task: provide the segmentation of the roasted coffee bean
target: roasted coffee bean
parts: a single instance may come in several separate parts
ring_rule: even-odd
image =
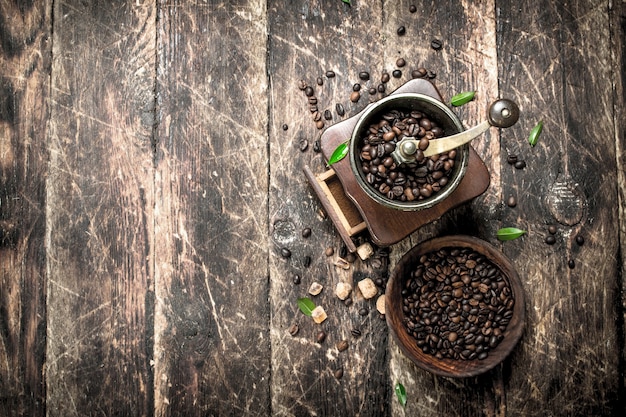
[[[385,93],[386,89],[386,87],[384,83],[380,83],[377,88],[378,92],[383,93]]]
[[[303,266],[306,268],[310,267],[312,260],[310,256],[305,256],[303,259]]]
[[[360,337],[362,335],[361,331],[357,328],[353,328],[352,330],[351,328],[351,335],[354,337]]]
[[[303,238],[309,238],[311,236],[312,232],[311,228],[307,227],[302,230],[301,234]]]
[[[288,248],[284,247],[280,249],[280,253],[283,258],[290,258],[292,254],[290,250]]]
[[[370,79],[370,75],[369,72],[365,71],[361,71],[360,73],[359,71],[359,78],[364,81],[366,81]]]
[[[381,81],[382,83],[386,83],[389,82],[390,78],[390,76],[388,72],[383,72],[381,76]]]
[[[316,336],[316,342],[321,344],[322,343],[324,342],[327,336],[325,332],[323,331],[319,331]]]
[[[324,117],[326,120],[330,120],[332,119],[332,115],[331,111],[327,109],[327,110],[324,111]]]
[[[556,243],[556,239],[554,235],[549,235],[545,237],[545,243],[549,245],[554,245]]]
[[[322,86],[323,84],[323,79],[322,77],[318,77],[316,80],[317,85]]]
[[[342,104],[338,103],[337,103],[335,107],[335,112],[336,110],[337,115],[341,117],[345,115],[345,110]]]
[[[350,96],[350,101],[354,103],[358,102],[360,98],[360,93],[357,91],[353,91],[351,95]]]
[[[363,307],[359,309],[358,314],[361,316],[367,316],[369,312],[369,310],[365,307]]]
[[[325,125],[323,121],[321,120],[320,120],[316,122],[316,125],[317,129],[323,129]]]
[[[410,13],[415,13],[417,11],[417,7],[415,5],[411,5],[409,8]]]
[[[327,257],[329,257],[333,255],[334,253],[334,248],[332,247],[327,247],[324,252]]]
[[[299,89],[304,91],[307,87],[307,85],[306,81],[302,80],[299,80],[298,85],[298,87]]]
[[[405,66],[406,64],[406,62],[404,58],[398,58],[396,61],[396,66],[400,68]]]
[[[518,160],[514,163],[514,167],[517,169],[524,169],[526,166],[526,162],[522,160]]]
[[[435,50],[441,50],[443,46],[443,44],[441,40],[437,39],[433,39],[431,42],[431,48]]]
[[[292,324],[289,328],[288,330],[291,336],[295,336],[298,334],[299,330],[299,326],[296,324]]]
[[[400,36],[404,36],[406,34],[406,30],[405,26],[399,26],[397,30],[397,35]]]
[[[423,78],[427,76],[428,72],[425,68],[420,68],[413,70],[411,73],[412,78],[414,79],[419,78]]]
[[[340,340],[342,341],[338,342],[336,346],[339,352],[342,352],[348,349],[349,345],[349,342],[346,340]]]
[[[553,235],[557,233],[557,227],[554,225],[549,225],[548,228],[548,232]]]
[[[427,76],[429,79],[433,79],[436,78],[436,72],[432,70],[428,70],[427,75]]]
[[[507,279],[499,269],[482,255],[468,248],[445,248],[440,250],[424,254],[407,277],[402,295],[405,329],[415,340],[424,353],[440,358],[459,360],[484,360],[495,347],[503,340],[506,329],[513,316],[514,299]]]
[[[282,127],[282,128],[284,131],[288,130],[288,126],[287,124],[283,124]]]
[[[571,259],[568,261],[568,265],[569,269],[574,269],[575,267],[575,261],[572,259]]]
[[[377,91],[378,90],[374,87],[372,87],[368,89],[369,94],[371,95],[375,95]]]
[[[308,97],[312,97],[314,94],[314,89],[312,87],[308,86],[307,86],[304,91],[306,96]]]
[[[397,69],[393,71],[392,72],[392,76],[395,78],[401,78],[402,76],[402,71]]]
[[[344,372],[342,368],[338,368],[340,369],[336,369],[333,374],[336,379],[341,379],[343,376]]]
[[[301,279],[300,275],[296,274],[295,274],[292,279],[294,285],[299,285],[301,283]]]
[[[319,139],[315,141],[314,144],[313,148],[314,152],[318,153],[321,152],[321,146],[320,141]]]
[[[308,148],[309,142],[308,144],[308,140],[305,139],[301,139],[299,143],[299,148],[301,152],[305,152]]]
[[[360,91],[362,86],[360,85],[362,84],[356,83],[354,85],[353,83],[352,90],[355,91]]]
[[[517,201],[515,197],[516,196],[509,196],[507,200],[507,205],[510,207],[515,207],[517,205]]]
[[[584,245],[585,240],[583,236],[579,234],[575,237],[575,239],[576,243],[580,246]]]
[[[507,157],[507,163],[511,165],[514,165],[518,160],[518,156],[513,154],[509,154]]]
[[[351,306],[353,303],[353,302],[352,298],[346,298],[344,301],[344,305],[347,307]]]
[[[327,70],[325,74],[327,78],[334,78],[336,74],[335,73],[335,72],[331,70]]]

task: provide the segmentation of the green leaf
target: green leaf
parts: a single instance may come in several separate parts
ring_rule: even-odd
[[[473,100],[475,95],[476,91],[466,91],[468,92],[463,92],[456,95],[452,97],[451,102],[452,106],[461,106]]]
[[[337,146],[337,147],[333,152],[330,157],[328,161],[329,166],[343,159],[348,153],[349,149],[348,145],[348,141],[346,141]]]
[[[351,5],[351,4],[350,0],[342,0],[343,2],[349,5]]]
[[[541,121],[532,129],[528,138],[528,143],[533,147],[536,145],[538,138],[542,131],[543,125],[543,121]]]
[[[403,407],[405,407],[407,401],[407,397],[405,388],[402,384],[398,382],[395,386],[395,392],[398,399],[398,400]]]
[[[298,298],[297,303],[299,308],[302,312],[303,313],[308,316],[312,316],[312,312],[316,307],[314,303],[311,299],[310,299],[306,297],[302,298]]]
[[[504,227],[506,228],[502,228],[497,231],[497,238],[502,241],[506,241],[515,239],[522,236],[522,235],[526,234],[526,231],[513,227]]]

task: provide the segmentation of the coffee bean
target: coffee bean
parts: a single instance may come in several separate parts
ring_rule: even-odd
[[[332,247],[327,247],[325,250],[325,255],[329,257],[333,255],[334,253],[334,248]]]
[[[354,329],[351,329],[351,335],[354,337],[360,337],[362,334],[360,330],[356,328],[352,328]]]
[[[518,156],[513,154],[511,154],[507,156],[507,163],[511,165],[515,164],[518,160]]]
[[[406,34],[406,30],[405,26],[399,26],[397,30],[397,35],[400,36],[404,36]]]
[[[427,76],[429,79],[433,79],[436,78],[436,72],[432,70],[428,70]]]
[[[340,340],[342,341],[338,342],[336,346],[339,352],[342,352],[348,349],[349,345],[349,342],[346,340]]]
[[[431,48],[435,50],[441,50],[443,46],[443,44],[441,40],[437,39],[433,39],[431,42]]]
[[[377,88],[378,92],[383,93],[385,93],[386,89],[386,87],[384,83],[380,83]]]
[[[300,275],[296,274],[295,274],[292,279],[294,285],[299,285],[301,283],[301,279]]]
[[[584,245],[585,241],[584,237],[582,235],[578,234],[575,239],[576,243],[580,246]]]
[[[335,112],[336,110],[337,115],[341,117],[345,115],[345,110],[342,104],[338,103],[337,103],[335,107]]]
[[[553,235],[557,233],[557,227],[554,225],[549,225],[548,228],[548,232]]]
[[[417,7],[415,5],[411,5],[409,8],[410,13],[415,13],[417,11]]]
[[[371,95],[375,95],[377,91],[378,90],[374,87],[372,87],[368,89],[369,94]]]
[[[312,232],[311,228],[307,227],[302,230],[301,234],[303,238],[309,238],[311,236]]]
[[[332,118],[332,114],[330,110],[325,110],[324,113],[324,118],[327,120],[331,120]]]
[[[344,372],[342,368],[341,368],[334,370],[334,374],[333,374],[336,379],[341,379],[343,376]]]
[[[301,139],[299,143],[299,148],[302,153],[308,149],[308,140],[304,139]]]
[[[517,201],[515,197],[516,196],[509,196],[507,200],[507,205],[510,207],[515,207],[517,205]]]
[[[327,336],[325,332],[323,331],[319,331],[316,336],[316,342],[321,344],[322,343],[324,342]]]
[[[414,79],[419,78],[423,78],[427,76],[428,72],[425,68],[420,68],[413,70],[411,73],[412,78]]]
[[[321,120],[320,120],[316,122],[316,125],[317,129],[323,129],[325,125],[323,121]]]
[[[522,160],[518,160],[518,161],[514,163],[514,167],[517,169],[524,169],[526,166],[526,162]]]
[[[394,78],[398,78],[402,77],[402,71],[397,69],[393,71],[392,70],[392,75]]]
[[[406,62],[404,58],[398,58],[396,61],[396,66],[400,68],[405,66],[406,64]]]
[[[353,303],[353,302],[352,298],[346,298],[344,301],[344,305],[347,307],[351,306]]]
[[[390,78],[390,76],[388,72],[383,72],[381,76],[381,81],[382,83],[386,83],[389,82]]]
[[[314,152],[318,153],[321,152],[321,144],[319,139],[317,139],[314,143],[313,148]]]
[[[322,86],[323,84],[323,79],[322,77],[318,77],[316,80],[317,85]]]
[[[575,261],[572,259],[571,259],[568,261],[568,265],[569,269],[574,269],[575,267]]]
[[[298,87],[299,89],[304,91],[307,87],[307,85],[306,81],[302,80],[299,80],[298,85]]]
[[[295,336],[298,334],[299,330],[299,326],[296,324],[292,324],[289,328],[288,330],[291,336]]]
[[[554,235],[549,235],[545,237],[545,243],[549,245],[554,245],[556,243],[556,239]]]
[[[308,86],[307,86],[304,91],[306,96],[308,97],[312,97],[314,94],[314,89],[312,87]]]
[[[303,259],[303,265],[306,269],[307,268],[311,265],[312,260],[310,256],[305,256]]]
[[[354,91],[350,96],[350,101],[354,103],[358,102],[360,98],[360,93],[358,91]]]
[[[360,85],[362,84],[356,83],[354,85],[353,83],[352,90],[355,91],[360,91],[362,86]]]
[[[369,312],[369,310],[365,307],[363,307],[359,309],[358,314],[361,316],[367,316]]]
[[[290,258],[292,254],[290,250],[288,248],[284,247],[280,249],[280,253],[283,258]]]
[[[325,74],[327,78],[334,78],[336,74],[335,73],[335,72],[331,70],[327,70]]]
[[[370,79],[370,75],[369,72],[365,71],[360,71],[358,75],[361,80],[366,81]]]
[[[283,124],[282,127],[282,128],[284,131],[288,130],[288,126],[287,124]]]

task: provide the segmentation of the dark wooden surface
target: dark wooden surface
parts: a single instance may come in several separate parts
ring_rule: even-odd
[[[567,416],[622,415],[625,408],[624,260],[626,179],[624,171],[625,122],[626,2],[608,0],[441,2],[407,0],[379,2],[327,0],[261,1],[1,1],[0,6],[0,416],[169,415],[348,416]],[[390,78],[386,95],[410,79],[410,70],[423,66],[437,74],[432,81],[446,101],[458,91],[477,90],[476,100],[454,110],[468,128],[484,119],[486,106],[500,96],[515,99],[523,112],[517,125],[505,130],[492,129],[473,145],[490,172],[491,184],[485,193],[364,261],[357,260],[346,269],[336,265],[343,244],[302,172],[306,165],[319,174],[326,169],[321,154],[313,148],[322,131],[317,129],[298,83],[302,79],[315,87],[319,109],[333,111],[325,127],[349,118],[383,95],[363,93],[357,104],[348,99],[360,71],[370,71],[368,87],[377,85],[382,71],[392,71],[399,56],[408,61],[401,78]],[[334,296],[335,284],[370,277],[384,282],[400,257],[423,239],[456,232],[476,236],[497,245],[516,266],[526,295],[526,330],[509,359],[485,375],[465,379],[438,378],[414,366],[397,348],[373,303],[354,290],[350,307]],[[318,325],[299,311],[296,302],[315,280],[325,286],[314,302],[325,307],[329,319]],[[494,236],[504,226],[524,227],[528,235],[502,244]],[[540,119],[545,127],[536,147],[527,145],[528,133]],[[527,168],[516,171],[505,159],[512,153],[527,161]],[[406,387],[408,402],[404,409],[395,398],[394,384]],[[548,225],[557,225],[556,244],[544,244]],[[441,51],[430,48],[433,37],[444,42]],[[334,112],[336,102],[346,107],[343,118]],[[519,203],[512,209],[504,203],[513,194]],[[336,343],[347,339],[348,349],[339,353]],[[327,333],[324,343],[315,342],[320,329]],[[287,330],[296,323],[300,330],[294,337]],[[586,238],[583,247],[574,242],[577,234]],[[300,235],[306,226],[313,230],[310,238]]]

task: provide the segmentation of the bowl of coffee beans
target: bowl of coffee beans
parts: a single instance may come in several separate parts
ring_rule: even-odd
[[[518,276],[510,261],[492,245],[475,237],[457,235],[434,238],[417,245],[404,255],[392,273],[386,288],[386,319],[394,339],[404,354],[418,366],[437,375],[452,377],[469,377],[483,373],[493,368],[507,357],[522,336],[525,319],[524,293]]]
[[[429,96],[416,93],[402,93],[389,96],[368,107],[358,121],[352,133],[349,148],[351,168],[359,185],[369,197],[379,204],[396,209],[407,211],[415,211],[432,207],[450,195],[461,181],[465,173],[469,157],[469,145],[465,144],[453,150],[430,156],[424,155],[430,140],[452,135],[462,132],[464,128],[456,115],[442,102]],[[400,152],[409,148],[409,152]]]

